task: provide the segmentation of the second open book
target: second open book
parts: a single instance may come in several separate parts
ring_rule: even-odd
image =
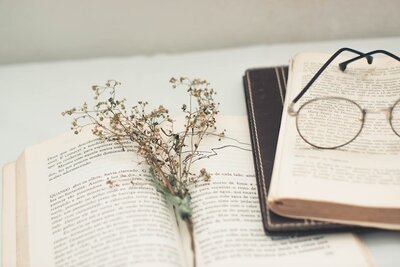
[[[327,150],[314,148],[301,139],[296,129],[296,118],[289,115],[287,111],[290,103],[329,57],[329,55],[307,53],[298,55],[291,61],[288,84],[272,178],[268,199],[268,206],[278,214],[294,218],[305,218],[356,225],[400,230],[400,138],[392,131],[385,113],[367,113],[364,126],[360,135],[352,142],[340,148]],[[344,73],[339,68],[340,59],[331,65],[295,106],[296,110],[306,101],[314,98],[331,96],[348,98],[358,103],[364,108],[375,111],[392,106],[400,97],[400,66],[396,60],[377,57],[370,66],[364,60],[350,64]]]
[[[4,169],[4,195],[3,222],[4,266],[29,266],[33,267],[72,266],[190,266],[191,253],[185,226],[180,223],[171,206],[167,205],[162,195],[154,189],[146,166],[141,164],[133,148],[128,146],[124,153],[118,145],[100,141],[88,133],[83,133],[77,136],[69,133],[60,137],[26,149],[16,163],[7,165]],[[246,117],[220,117],[218,127],[227,130],[227,137],[220,141],[215,138],[205,138],[196,168],[206,167],[212,175],[211,181],[197,184],[191,188],[194,227],[198,266],[315,266],[371,266],[362,244],[353,234],[339,234],[273,238],[265,236],[262,226]]]

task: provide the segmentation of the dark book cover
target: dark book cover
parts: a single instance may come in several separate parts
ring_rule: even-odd
[[[305,234],[323,232],[336,231],[355,230],[355,227],[318,221],[286,218],[276,214],[269,209],[267,205],[267,200],[273,167],[283,109],[283,105],[285,97],[288,74],[288,67],[285,66],[267,68],[253,69],[247,70],[243,78],[250,131],[254,160],[262,217],[264,228],[267,234]]]

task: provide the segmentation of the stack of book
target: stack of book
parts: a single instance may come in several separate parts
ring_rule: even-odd
[[[244,83],[255,166],[264,228],[267,234],[310,233],[333,231],[362,231],[374,228],[400,230],[400,168],[398,163],[400,152],[400,139],[394,128],[400,120],[396,106],[391,109],[400,97],[398,84],[400,79],[400,67],[397,61],[390,58],[376,58],[369,66],[365,61],[349,66],[343,72],[338,66],[343,58],[333,62],[304,95],[305,99],[296,105],[298,110],[306,101],[313,99],[348,98],[362,106],[361,110],[364,115],[362,131],[348,144],[335,149],[325,149],[317,148],[307,143],[299,133],[299,122],[290,113],[291,103],[313,76],[329,58],[327,54],[303,53],[294,57],[287,66],[246,70]],[[317,117],[321,118],[326,115],[323,109]],[[385,117],[385,113],[374,114],[381,110],[391,115]],[[318,132],[317,128],[309,131]],[[347,134],[339,132],[335,135]],[[343,132],[350,131],[342,128]]]

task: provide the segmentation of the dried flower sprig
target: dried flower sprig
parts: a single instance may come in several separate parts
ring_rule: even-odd
[[[193,236],[193,225],[191,217],[192,213],[190,202],[189,186],[201,180],[208,181],[211,177],[203,167],[198,175],[190,171],[201,142],[207,134],[216,134],[216,117],[219,112],[219,103],[215,102],[214,97],[216,93],[205,80],[181,77],[169,79],[173,88],[185,86],[189,95],[189,104],[183,104],[181,108],[184,114],[184,121],[183,130],[178,132],[174,131],[174,121],[165,107],[161,105],[153,110],[147,111],[148,102],[139,101],[136,105],[128,109],[126,105],[126,99],[116,99],[116,88],[121,84],[111,79],[103,86],[92,86],[97,104],[90,110],[88,104],[84,103],[81,108],[73,108],[65,111],[61,115],[74,115],[71,128],[75,134],[80,133],[84,127],[91,127],[93,134],[104,140],[116,142],[123,147],[126,140],[133,142],[137,148],[137,152],[149,166],[150,172],[154,180],[155,187],[164,195],[167,202],[173,205],[178,214],[186,223],[192,239],[191,244],[193,252],[195,252]],[[194,267],[196,263],[195,257],[193,261]],[[224,133],[217,134],[222,137]]]

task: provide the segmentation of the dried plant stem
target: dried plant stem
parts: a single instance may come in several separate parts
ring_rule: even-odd
[[[161,177],[162,180],[167,188],[171,194],[174,194],[174,191],[172,187],[164,173],[162,172],[161,168],[155,159],[152,158],[148,160],[149,165],[154,167],[156,171]]]
[[[137,153],[148,166],[156,190],[163,194],[167,203],[171,204],[180,218],[185,221],[191,240],[191,249],[193,253],[193,267],[196,267],[196,254],[192,216],[191,197],[189,187],[199,181],[209,182],[210,176],[203,167],[197,175],[191,171],[192,163],[198,160],[198,152],[201,141],[209,134],[224,137],[224,132],[216,135],[216,117],[219,112],[218,108],[219,104],[213,98],[216,93],[206,80],[181,77],[179,79],[171,78],[170,82],[173,88],[184,86],[189,96],[189,105],[183,104],[181,108],[185,118],[183,131],[174,131],[174,121],[170,116],[168,110],[162,105],[150,111],[146,109],[148,102],[138,101],[137,105],[127,108],[125,99],[116,99],[116,89],[121,83],[111,80],[107,81],[105,86],[92,86],[97,102],[92,108],[86,102],[80,107],[67,110],[61,114],[74,116],[71,127],[75,134],[79,134],[84,127],[92,127],[92,133],[103,140],[118,143],[124,149],[125,142],[131,142],[135,147]]]
[[[207,131],[209,127],[206,127],[204,131],[203,132],[199,134],[198,143],[200,143]],[[197,151],[199,146],[197,145],[193,150],[193,142],[191,139],[191,144],[193,153],[194,155]],[[192,162],[193,162],[193,157],[190,157],[190,160],[188,164],[187,165],[187,170],[190,170]]]
[[[190,235],[191,249],[193,257],[192,260],[193,261],[192,266],[195,267],[196,267],[196,252],[194,236],[193,224],[192,219],[188,217],[188,218],[185,219],[185,222],[187,226],[188,231]]]

